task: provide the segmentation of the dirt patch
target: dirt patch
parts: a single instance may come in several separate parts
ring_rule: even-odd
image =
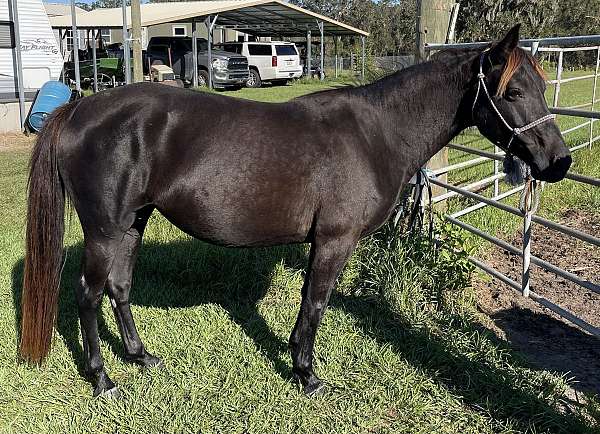
[[[5,151],[15,150],[22,149],[27,149],[32,147],[35,141],[36,135],[31,135],[27,136],[21,133],[2,133],[0,136],[0,152]]]
[[[600,394],[600,339],[592,336],[567,322],[551,311],[521,296],[512,289],[495,279],[491,281],[476,276],[474,283],[477,292],[479,308],[490,316],[494,324],[493,328],[497,335],[506,340],[536,366],[543,369],[558,372],[572,379],[572,388],[581,391],[590,391]],[[532,234],[532,254],[593,283],[600,284],[600,249],[534,223]],[[531,289],[540,295],[570,311],[594,326],[600,327],[600,294],[584,289],[536,266],[532,266],[531,277]],[[520,283],[522,262],[519,256],[494,248],[485,255],[485,262]],[[583,232],[597,236],[600,232],[600,215],[578,211],[568,211],[562,217],[560,223]],[[522,246],[522,230],[510,237],[502,237],[518,248]]]

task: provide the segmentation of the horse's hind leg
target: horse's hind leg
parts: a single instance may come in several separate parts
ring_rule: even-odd
[[[121,240],[99,236],[95,237],[87,235],[85,241],[82,272],[76,290],[76,296],[81,327],[85,364],[85,371],[94,386],[94,397],[103,394],[114,395],[118,393],[116,387],[106,372],[100,350],[97,317],[98,311],[102,298],[104,286],[109,274],[117,247]]]
[[[118,249],[106,283],[106,288],[122,339],[125,351],[125,360],[147,367],[161,365],[161,360],[147,352],[138,334],[130,308],[129,297],[134,266],[136,261],[144,230],[149,217],[153,209],[149,207],[138,211],[134,224],[126,233],[121,242]]]

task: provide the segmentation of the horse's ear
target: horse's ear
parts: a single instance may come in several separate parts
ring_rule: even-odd
[[[518,45],[519,41],[519,37],[520,29],[521,24],[517,24],[507,32],[503,39],[499,41],[492,45],[490,49],[490,58],[491,62],[495,65],[501,64],[505,64],[510,55]]]

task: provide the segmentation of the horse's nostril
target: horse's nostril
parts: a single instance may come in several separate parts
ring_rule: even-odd
[[[563,177],[570,167],[572,163],[572,158],[570,153],[562,156],[555,157],[554,161],[552,165],[553,171],[558,174],[562,174]]]
[[[555,160],[555,164],[559,165],[561,167],[568,169],[572,163],[572,158],[570,154],[570,153],[566,155],[561,157],[560,157]]]

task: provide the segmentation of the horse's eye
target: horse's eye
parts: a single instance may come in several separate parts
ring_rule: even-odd
[[[518,99],[523,97],[523,95],[520,89],[512,88],[507,90],[505,94],[506,98],[510,101],[514,101]]]

